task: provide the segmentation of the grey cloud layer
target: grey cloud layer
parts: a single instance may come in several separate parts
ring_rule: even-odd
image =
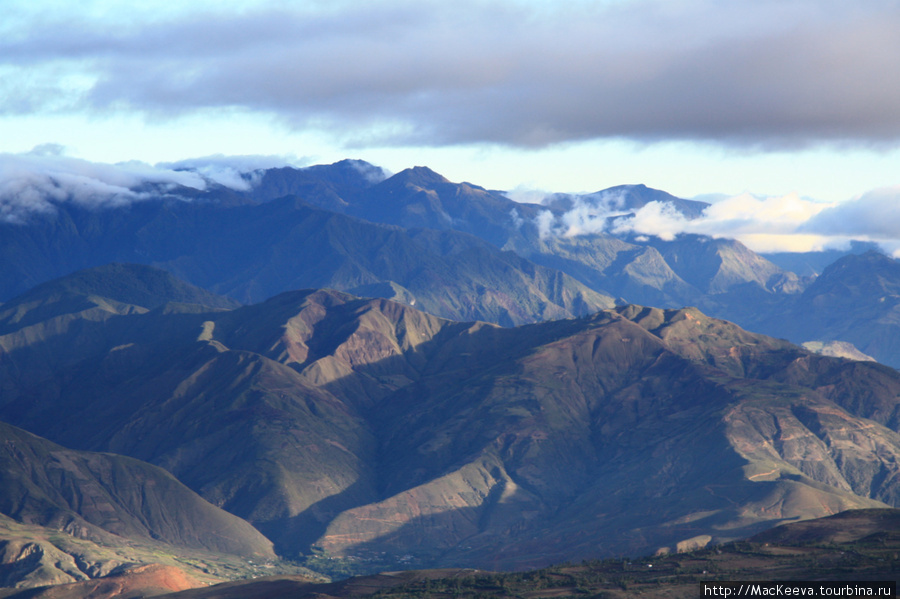
[[[174,21],[114,27],[58,21],[33,22],[0,46],[0,69],[7,68],[6,84],[0,83],[0,112],[12,113],[42,110],[140,110],[152,115],[174,115],[210,107],[234,107],[271,114],[291,128],[320,127],[354,143],[429,144],[488,142],[527,146],[603,137],[710,140],[738,144],[797,146],[816,142],[895,143],[900,135],[900,5],[887,1],[839,2],[831,0],[637,1],[598,5],[577,2],[559,10],[526,8],[523,4],[473,1],[454,3],[374,2],[323,12],[257,9],[239,14],[191,14]]]

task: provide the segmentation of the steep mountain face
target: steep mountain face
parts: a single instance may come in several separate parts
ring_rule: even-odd
[[[524,227],[520,234],[509,240],[506,247],[536,263],[563,271],[590,287],[611,296],[649,305],[664,306],[696,305],[704,300],[705,294],[682,279],[667,263],[659,251],[652,247],[640,246],[612,236],[603,234],[582,235],[573,237],[553,236],[543,238]]]
[[[316,548],[335,556],[412,555],[422,562],[508,568],[586,557],[681,548],[746,536],[781,521],[825,515],[850,508],[896,505],[900,502],[900,373],[879,365],[818,356],[786,342],[748,332],[693,309],[669,310],[624,306],[585,317],[509,328],[444,320],[384,299],[361,299],[334,291],[300,291],[279,295],[263,303],[221,312],[178,303],[63,327],[37,321],[17,331],[18,345],[0,355],[1,417],[71,447],[121,452],[164,467],[209,501],[251,521],[290,556]]]
[[[878,252],[871,251],[860,255],[848,255],[828,267],[785,311],[761,318],[756,328],[793,339],[809,341],[847,341],[864,353],[887,365],[900,368],[900,337],[897,332],[900,325],[900,263]]]
[[[763,257],[751,251],[738,241],[727,239],[713,239],[692,235],[681,235],[676,240],[667,242],[654,237],[649,243],[658,250],[665,260],[681,278],[707,294],[721,294],[741,286],[754,285],[763,290],[798,293],[803,289],[798,277],[792,273],[786,273]]]

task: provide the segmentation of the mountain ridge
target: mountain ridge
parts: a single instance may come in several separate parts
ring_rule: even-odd
[[[0,416],[75,448],[112,450],[163,466],[208,500],[248,520],[272,539],[281,555],[326,555],[370,564],[376,555],[413,555],[417,563],[526,567],[567,559],[677,548],[682,543],[707,544],[746,536],[785,519],[815,517],[850,508],[893,505],[900,501],[900,373],[880,365],[817,356],[785,341],[754,334],[694,309],[665,310],[628,305],[577,318],[505,328],[485,323],[448,321],[389,300],[357,298],[338,291],[307,290],[284,293],[260,304],[223,311],[135,311],[59,333],[56,352],[43,353],[43,339],[0,360],[7,388]],[[74,429],[60,422],[90,422],[87,414],[104,414],[104,420]],[[64,384],[75,377],[91,383],[78,387]]]

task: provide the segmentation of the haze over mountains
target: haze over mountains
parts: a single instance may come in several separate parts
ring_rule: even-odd
[[[143,263],[160,267],[189,282],[242,302],[259,302],[288,289],[332,288],[360,295],[396,299],[436,315],[457,320],[479,319],[507,326],[587,314],[618,302],[674,308],[690,305],[758,331],[788,337],[795,342],[842,340],[835,331],[804,320],[811,313],[802,307],[801,294],[812,282],[809,264],[822,265],[815,253],[803,261],[778,256],[779,263],[802,265],[802,276],[781,268],[735,240],[688,235],[666,239],[632,234],[626,225],[638,209],[653,205],[693,219],[708,206],[634,184],[581,196],[558,194],[539,204],[516,203],[504,194],[467,183],[455,184],[425,167],[415,167],[390,176],[369,163],[350,160],[302,169],[276,168],[252,172],[229,187],[211,181],[202,189],[169,183],[142,183],[130,197],[119,195],[107,201],[83,199],[84,192],[67,200],[45,198],[42,209],[0,222],[0,300],[8,299],[39,283],[84,268],[116,262]],[[900,356],[885,343],[866,342],[859,349],[890,365],[900,365]],[[841,313],[826,317],[823,306],[816,317],[842,320]],[[870,275],[894,280],[894,272]],[[828,259],[838,260],[843,254],[831,252]],[[872,328],[863,321],[853,330]]]
[[[615,224],[656,201],[692,219],[705,207],[638,185],[585,196],[555,196],[542,205],[516,202],[499,192],[449,181],[421,166],[388,177],[370,164],[348,161],[307,169],[271,169],[247,178],[245,189],[147,186],[140,201],[96,208],[74,201],[55,201],[52,210],[0,224],[0,414],[9,455],[0,512],[10,520],[6,528],[43,527],[110,544],[108,535],[245,559],[304,558],[317,553],[348,560],[517,569],[573,559],[681,550],[749,536],[781,522],[823,516],[847,509],[900,506],[900,372],[900,347],[894,342],[900,267],[883,253],[846,254],[814,278],[784,270],[734,240],[685,235],[665,240],[616,230]],[[791,342],[847,340],[882,364],[814,355]],[[555,233],[593,219],[608,222],[578,236]],[[107,573],[118,567],[99,557],[77,572]],[[207,530],[229,531],[225,543]]]

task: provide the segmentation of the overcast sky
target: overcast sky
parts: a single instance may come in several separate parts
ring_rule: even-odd
[[[47,143],[73,158],[110,163],[125,161],[169,162],[217,154],[278,156],[296,164],[330,162],[347,157],[361,158],[394,171],[424,163],[451,179],[502,189],[533,187],[556,191],[593,191],[622,183],[643,183],[685,197],[706,193],[788,195],[834,203],[900,183],[900,2],[883,0],[626,0],[550,2],[518,0],[435,2],[425,0],[195,2],[178,9],[170,2],[3,0],[0,18],[0,152],[15,156]]]

